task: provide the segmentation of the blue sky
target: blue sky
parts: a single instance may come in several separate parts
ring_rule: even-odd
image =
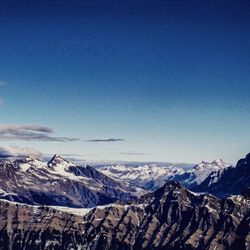
[[[81,154],[84,159],[101,160],[118,160],[195,162],[220,158],[233,163],[250,151],[250,101],[249,97],[250,85],[250,15],[250,5],[248,1],[33,1],[10,1],[0,1],[0,120],[0,124],[10,126],[0,128],[0,146],[5,147],[10,145],[33,148],[43,153]],[[49,128],[54,131],[46,132],[23,126],[34,125]],[[31,133],[43,133],[42,139],[35,136]],[[57,140],[59,137],[78,140]],[[44,139],[44,133],[54,138]]]

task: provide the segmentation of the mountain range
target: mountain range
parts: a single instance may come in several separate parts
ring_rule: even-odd
[[[124,165],[118,164],[116,165],[107,165],[101,166],[97,169],[104,174],[113,178],[118,179],[124,182],[130,183],[132,185],[143,189],[148,191],[152,191],[164,185],[165,181],[169,179],[174,178],[175,175],[182,175],[185,171],[181,166],[177,165],[162,166],[162,165],[153,164],[135,165],[137,166],[129,165]]]
[[[143,189],[146,191],[153,191],[160,187],[164,185],[167,180],[176,180],[178,181],[188,188],[193,188],[200,185],[213,173],[218,173],[232,166],[226,163],[222,159],[218,159],[210,163],[203,161],[193,167],[186,169],[180,164],[174,164],[167,166],[162,166],[154,164],[148,164],[135,166],[117,165],[107,165],[99,167],[98,170],[104,174],[116,179],[123,180],[121,181],[129,183],[132,185]]]
[[[33,156],[14,160],[0,160],[0,249],[8,250],[23,249],[89,249],[93,250],[106,249],[133,249],[192,249],[205,250],[250,249],[250,153],[245,158],[240,160],[235,167],[218,160],[211,162],[202,162],[189,169],[185,169],[178,166],[160,166],[152,164],[141,166],[124,167],[119,165],[98,167],[80,166],[57,155],[48,161],[42,161]]]

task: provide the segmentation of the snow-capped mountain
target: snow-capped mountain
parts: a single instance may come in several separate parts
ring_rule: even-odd
[[[175,175],[180,175],[185,172],[183,168],[176,166],[161,166],[154,164],[144,164],[146,165],[137,166],[115,165],[109,165],[98,168],[102,173],[111,177],[117,179],[127,182],[137,187],[142,188],[146,190],[154,190],[164,185],[166,180],[174,178]]]
[[[246,157],[238,161],[237,165],[235,167],[231,167],[225,168],[220,171],[216,172],[212,172],[201,184],[194,188],[195,191],[202,192],[208,192],[213,194],[219,197],[224,197],[230,194],[240,194],[244,190],[250,187],[250,153]]]
[[[92,207],[96,205],[106,204],[116,201],[127,201],[136,194],[136,189],[127,184],[124,184],[109,177],[89,166],[78,166],[72,162],[68,161],[57,155],[56,155],[48,162],[44,162],[34,157],[28,157],[21,159],[11,161],[9,160],[0,160],[0,198],[14,201],[23,202],[31,204],[54,205],[76,207]]]
[[[167,180],[176,180],[180,182],[185,186],[189,188],[195,187],[201,183],[212,173],[217,173],[230,166],[230,165],[219,159],[212,162],[202,162],[189,169],[185,169],[180,165],[161,166],[154,164],[147,164],[139,166],[112,165],[103,166],[97,169],[103,173],[113,178],[118,179],[144,189],[153,191],[160,187],[164,185]]]
[[[236,167],[231,167],[220,160],[209,163],[203,162],[186,171],[169,167],[172,171],[169,176],[175,177],[185,175],[190,181],[190,186],[199,183],[198,187],[208,180],[212,181],[207,191],[223,196],[227,194],[237,194],[221,199],[207,193],[197,193],[190,191],[177,181],[164,180],[165,184],[161,188],[140,197],[132,197],[133,190],[125,180],[123,184],[89,166],[82,167],[68,161],[57,155],[48,162],[44,162],[34,157],[29,157],[13,161],[5,160],[0,162],[0,181],[1,191],[0,198],[29,203],[34,205],[29,205],[0,199],[0,246],[6,245],[6,249],[36,249],[39,245],[40,249],[133,249],[223,249],[249,249],[250,243],[250,179],[249,175],[250,155],[239,161]],[[143,181],[153,176],[156,180],[160,175],[164,178],[164,170],[158,166],[151,165],[143,168],[135,168],[125,175],[126,168],[118,167],[112,169],[113,176],[118,179],[115,174],[116,169],[123,179],[139,175]],[[100,204],[107,204],[103,206],[97,206],[93,208],[86,208]],[[34,204],[47,204],[39,206]],[[203,181],[207,174],[210,175]]]
[[[198,185],[199,185],[212,173],[213,173],[215,178],[220,172],[227,168],[231,166],[232,165],[225,163],[222,159],[218,159],[211,162],[212,163],[203,161],[195,166],[191,169],[186,171],[180,175],[177,174],[174,178],[174,180],[176,180],[180,182],[185,186],[189,188],[192,188]],[[214,177],[213,181],[217,181]]]

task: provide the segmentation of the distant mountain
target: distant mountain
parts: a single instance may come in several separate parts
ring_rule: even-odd
[[[216,249],[225,250],[229,249],[248,250],[250,245],[250,205],[249,194],[245,196],[241,195],[231,196],[222,200],[207,194],[196,194],[187,190],[178,183],[172,181],[166,183],[163,187],[136,200],[128,205],[115,204],[100,208],[91,209],[87,214],[81,208],[77,214],[76,209],[69,212],[54,208],[22,205],[4,201],[0,201],[0,246],[4,246],[2,249],[88,249],[96,250],[103,249],[118,249],[122,250],[129,249],[133,250],[142,249],[188,249],[209,250]]]
[[[201,183],[212,173],[216,173],[231,166],[220,159],[210,162],[203,162],[189,169],[185,169],[180,165],[161,166],[154,164],[149,164],[138,166],[112,165],[102,166],[97,169],[106,175],[118,179],[149,191],[153,191],[160,187],[164,185],[167,180],[176,180],[180,182],[185,186],[189,188],[193,188]]]
[[[90,165],[98,169],[98,168],[102,168],[106,166],[115,166],[134,167],[149,165],[155,165],[163,167],[169,167],[174,166],[179,167],[185,169],[189,169],[193,167],[194,167],[195,164],[193,163],[179,163],[167,162],[149,161],[145,162],[135,161],[99,161],[101,162],[93,161],[86,161],[88,165]]]
[[[211,173],[218,174],[225,169],[226,169],[232,166],[231,165],[226,163],[222,160],[218,159],[210,163],[210,162],[203,161],[195,166],[191,169],[186,171],[183,173],[175,175],[173,179],[178,181],[188,188],[193,188],[205,181],[208,176],[210,176]]]
[[[166,166],[161,166],[154,164],[146,164],[144,165],[135,166],[117,165],[109,165],[100,167],[97,169],[104,174],[116,179],[132,184],[134,186],[142,188],[146,190],[155,190],[160,187],[164,185],[167,180],[174,178],[175,175],[180,175],[186,172],[184,169],[178,166],[172,166],[174,165]]]
[[[12,161],[8,160],[0,160],[0,198],[12,201],[23,202],[29,204],[54,205],[76,207],[92,207],[98,205],[110,203],[117,201],[128,201],[136,194],[136,190],[128,185],[123,184],[103,174],[90,166],[78,166],[73,163],[68,161],[57,155],[56,155],[48,162],[44,162],[34,157],[28,157]]]
[[[250,152],[246,157],[238,161],[236,167],[229,167],[222,170],[218,172],[213,172],[199,185],[192,190],[202,192],[208,192],[215,195],[219,197],[223,197],[227,196],[231,194],[240,194],[250,186]]]

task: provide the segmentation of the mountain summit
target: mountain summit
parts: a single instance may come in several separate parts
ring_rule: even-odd
[[[75,164],[65,159],[59,155],[57,154],[55,154],[50,161],[49,161],[47,165],[52,168],[56,166],[66,167],[67,166],[76,166]]]

